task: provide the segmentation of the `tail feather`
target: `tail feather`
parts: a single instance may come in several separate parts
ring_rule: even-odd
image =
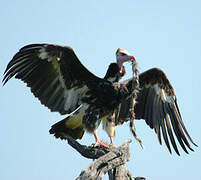
[[[60,121],[53,125],[52,126],[50,130],[49,129],[50,134],[55,134],[53,135],[57,138],[63,139],[62,140],[67,138],[62,134],[66,134],[69,135],[76,140],[77,139],[81,139],[83,137],[84,133],[84,128],[82,124],[73,116],[70,116]]]

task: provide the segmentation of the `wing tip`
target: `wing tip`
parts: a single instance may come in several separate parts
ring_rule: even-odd
[[[198,145],[193,142],[193,146],[194,144],[196,147],[200,147]]]
[[[167,148],[170,154],[172,155],[172,152],[170,148]]]

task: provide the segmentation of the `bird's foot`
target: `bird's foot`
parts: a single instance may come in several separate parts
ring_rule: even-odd
[[[112,147],[116,147],[114,143],[112,141],[112,144],[111,142],[109,146]]]
[[[116,147],[113,141],[112,136],[110,136],[110,145],[108,146],[112,147]]]
[[[109,149],[111,147],[102,142],[98,140],[98,141],[95,142],[95,144],[93,144],[93,147],[101,146],[106,148]]]

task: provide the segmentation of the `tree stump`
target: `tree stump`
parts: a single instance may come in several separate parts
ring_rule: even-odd
[[[142,180],[146,178],[144,178],[138,177],[134,178],[124,165],[129,161],[130,157],[129,149],[129,145],[131,142],[131,140],[129,140],[117,148],[113,147],[109,149],[99,146],[95,147],[82,145],[73,139],[72,137],[65,134],[62,134],[62,136],[65,136],[67,140],[69,145],[72,147],[84,157],[89,159],[93,159],[94,161],[87,167],[82,170],[80,174],[76,179],[77,180],[101,180],[106,173],[108,173],[109,180],[133,180],[131,179]]]

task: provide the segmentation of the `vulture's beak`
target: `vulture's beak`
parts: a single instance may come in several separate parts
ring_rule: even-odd
[[[122,56],[117,59],[117,63],[120,65],[124,65],[122,64],[126,62],[131,62],[136,61],[135,57],[131,55],[124,55],[126,56]]]
[[[135,57],[133,56],[132,55],[130,59],[131,63],[132,61],[136,61]]]

